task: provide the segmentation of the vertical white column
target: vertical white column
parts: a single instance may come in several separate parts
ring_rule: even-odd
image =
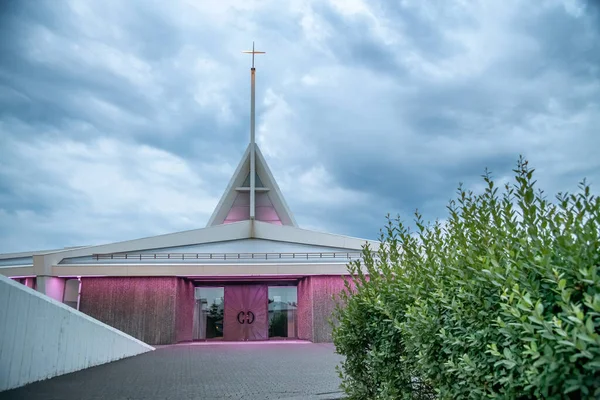
[[[254,65],[251,69],[251,131],[250,164],[250,220],[255,220],[255,178],[256,174],[255,165],[255,70]]]

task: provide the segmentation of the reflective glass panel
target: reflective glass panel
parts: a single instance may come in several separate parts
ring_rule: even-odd
[[[195,287],[195,306],[194,313],[193,340],[199,340],[217,338],[223,338],[223,311],[224,287]]]
[[[80,282],[78,279],[67,279],[65,283],[65,287],[63,297],[63,303],[73,308],[77,309],[78,305],[78,298],[79,294]]]
[[[272,286],[268,288],[269,338],[293,338],[297,337],[297,287],[293,286]]]

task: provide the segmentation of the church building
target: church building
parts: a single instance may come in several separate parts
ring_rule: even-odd
[[[376,250],[378,242],[303,229],[299,227],[264,157],[255,141],[255,78],[254,55],[261,53],[253,49],[251,75],[251,125],[250,143],[205,228],[107,244],[47,251],[0,254],[0,274],[10,277],[111,326],[152,345],[198,340],[244,341],[300,339],[326,343],[332,339],[329,321],[335,303],[332,296],[343,288],[348,262],[360,258],[363,244],[368,243]]]

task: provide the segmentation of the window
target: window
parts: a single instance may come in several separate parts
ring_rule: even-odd
[[[224,311],[223,307],[224,291],[224,287],[195,287],[195,302],[193,328],[193,340],[199,340],[210,339],[223,337],[223,316]]]
[[[63,303],[73,308],[78,309],[78,303],[80,284],[80,279],[67,279],[65,283],[64,293],[63,298]]]
[[[297,338],[297,286],[270,286],[268,290],[269,338]]]

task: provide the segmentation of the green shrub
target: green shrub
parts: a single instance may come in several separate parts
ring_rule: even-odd
[[[334,329],[334,342],[338,352],[347,357],[340,370],[346,392],[355,399],[427,398],[426,391],[414,389],[415,382],[435,390],[440,399],[472,398],[527,399],[600,398],[600,199],[592,194],[584,180],[577,194],[558,195],[556,203],[548,201],[541,191],[536,192],[533,172],[524,160],[519,160],[514,184],[507,184],[500,196],[488,172],[483,177],[486,187],[483,193],[476,194],[459,187],[457,198],[449,203],[447,220],[426,225],[416,213],[417,232],[411,232],[399,218],[388,222],[381,235],[382,247],[374,256],[368,247],[364,249],[364,268],[369,280],[363,277],[359,261],[349,264],[349,271],[356,276],[341,297],[345,306],[337,307],[335,316],[339,323]]]
[[[356,296],[348,296],[351,291],[350,285],[341,295],[344,305],[343,312],[337,312],[338,324],[334,328],[334,342],[337,352],[346,356],[340,371],[343,382],[343,388],[350,397],[358,399],[391,398],[411,398],[402,395],[410,391],[411,375],[404,372],[402,361],[403,357],[403,351],[399,332],[394,329],[389,318],[376,304],[375,295],[368,293],[370,289],[369,283],[363,280],[360,290],[362,295]]]

